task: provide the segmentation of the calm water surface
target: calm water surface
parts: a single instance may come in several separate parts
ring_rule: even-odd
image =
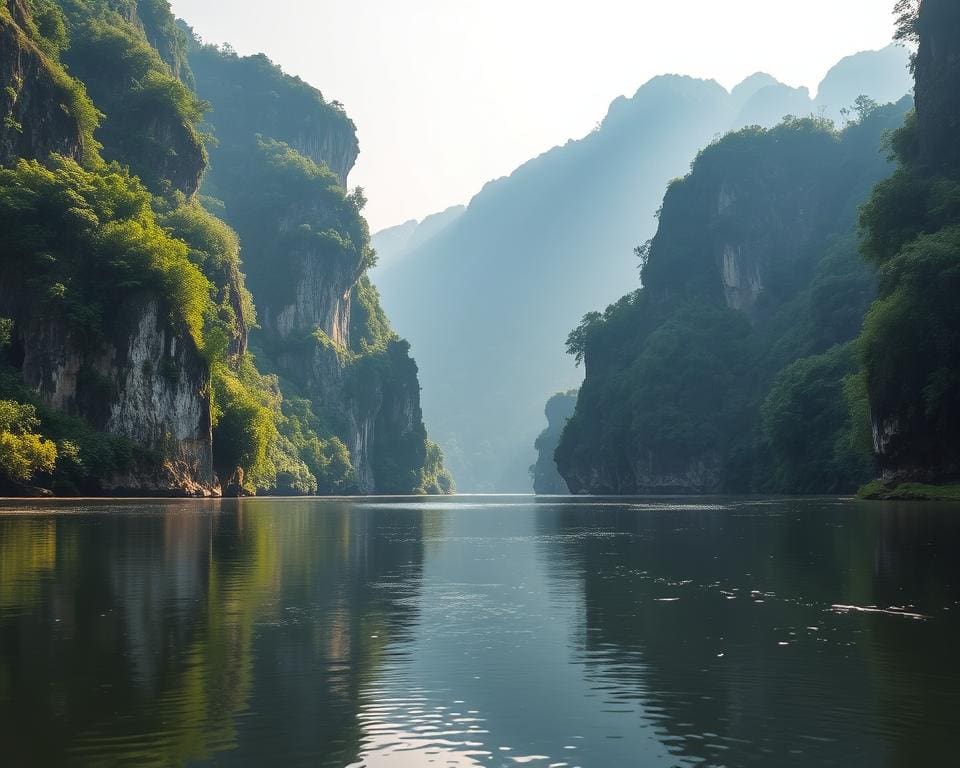
[[[460,497],[452,500],[277,500],[0,504],[0,740],[3,766],[260,765],[392,768],[498,766],[610,768],[624,766],[935,766],[959,764],[956,733],[960,715],[960,506],[875,504],[828,500],[605,500]]]

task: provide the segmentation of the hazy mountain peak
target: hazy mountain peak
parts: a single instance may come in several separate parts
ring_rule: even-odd
[[[909,53],[901,46],[892,44],[880,50],[860,52],[844,58],[828,71],[818,88],[816,99],[817,107],[825,107],[827,115],[837,119],[842,108],[851,106],[858,96],[866,94],[879,103],[893,103],[914,89],[909,67]]]
[[[728,98],[727,92],[717,81],[676,74],[664,74],[652,78],[642,85],[631,97],[621,96],[615,99],[610,105],[606,116],[601,124],[601,128],[612,128],[627,122],[632,122],[638,115],[651,110],[656,110],[683,100],[698,102],[713,102],[718,103]]]
[[[740,107],[759,91],[770,86],[780,85],[780,82],[773,76],[767,73],[758,71],[747,77],[735,86],[730,92],[730,94],[735,104]]]

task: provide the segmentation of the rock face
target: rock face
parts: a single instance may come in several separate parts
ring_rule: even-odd
[[[915,93],[921,163],[929,169],[936,168],[950,176],[960,176],[960,101],[960,50],[957,45],[960,34],[960,6],[952,0],[923,0],[918,21],[920,43],[916,61],[916,86]]]
[[[245,57],[208,47],[195,47],[189,56],[199,95],[215,105],[217,136],[224,145],[249,144],[254,138],[249,129],[255,123],[257,133],[285,143],[306,157],[329,168],[336,176],[341,186],[346,189],[348,177],[359,155],[359,145],[355,126],[338,103],[326,101],[318,90],[299,79],[286,75],[263,54]]]
[[[353,270],[333,267],[324,261],[321,255],[307,252],[293,255],[296,275],[292,300],[278,304],[261,303],[262,323],[264,330],[283,340],[297,334],[306,336],[318,328],[338,346],[348,349],[350,342],[351,292],[358,278]]]
[[[657,233],[644,255],[643,288],[585,319],[571,337],[571,349],[585,361],[586,374],[573,418],[569,421],[556,452],[558,469],[572,493],[692,493],[743,492],[766,488],[763,413],[775,379],[796,360],[821,355],[856,338],[874,290],[874,278],[856,251],[857,211],[873,185],[889,174],[890,166],[877,151],[883,132],[898,126],[909,106],[906,101],[883,108],[839,134],[817,119],[790,120],[770,131],[752,127],[730,135],[702,151],[685,178],[671,184],[664,198]]]
[[[147,137],[149,145],[154,150],[139,153],[141,167],[151,169],[145,176],[163,182],[168,182],[173,189],[191,197],[199,190],[202,178],[207,166],[206,153],[197,135],[175,115],[145,115],[131,117],[138,125],[120,129],[136,131]],[[125,153],[116,151],[105,141],[104,155],[108,159],[126,160]]]
[[[571,391],[554,395],[547,403],[545,410],[548,425],[538,438],[535,444],[538,454],[537,463],[531,467],[535,493],[543,495],[564,495],[570,492],[567,484],[557,469],[554,454],[568,419],[572,417],[575,410],[577,395],[575,389]]]
[[[299,131],[289,137],[288,143],[295,149],[318,164],[326,165],[337,177],[342,187],[346,188],[349,174],[355,164],[359,154],[359,145],[354,132],[343,129],[343,124],[325,121],[313,128]]]
[[[720,259],[721,276],[726,304],[729,308],[744,311],[752,310],[763,288],[763,280],[759,265],[755,260],[746,258],[741,245],[725,244],[720,250]]]
[[[356,474],[358,490],[362,493],[405,493],[417,485],[396,484],[395,479],[417,469],[417,453],[425,438],[416,365],[409,356],[409,345],[399,340],[389,342],[386,350],[375,353],[373,357],[357,357],[352,353],[350,324],[356,276],[334,272],[317,259],[307,259],[301,271],[303,277],[296,287],[297,301],[278,313],[265,304],[264,315],[267,319],[257,342],[270,353],[277,367],[320,407],[328,419],[339,426],[337,431],[349,449]],[[330,339],[321,343],[287,344],[287,340],[308,338],[318,328]],[[413,460],[407,472],[397,466],[402,455]]]
[[[80,125],[68,107],[70,95],[65,83],[69,80],[41,52],[24,31],[29,17],[22,0],[6,0],[7,19],[0,7],[0,70],[3,74],[3,88],[0,92],[0,165],[10,165],[18,158],[45,159],[52,151],[79,161],[83,151]]]
[[[954,202],[960,188],[960,5],[953,0],[921,0],[915,28],[920,41],[915,61],[916,122],[909,120],[898,135],[897,155],[901,166],[887,185],[878,186],[868,207],[865,251],[881,265],[881,274],[896,277],[882,280],[874,317],[896,305],[902,309],[894,321],[867,323],[861,342],[864,349],[865,375],[871,408],[873,443],[883,481],[890,484],[955,482],[960,476],[960,384],[955,373],[960,369],[960,315],[956,311],[958,232],[960,214]]]
[[[160,457],[156,465],[140,467],[122,476],[101,479],[104,492],[162,495],[212,495],[220,492],[212,467],[211,416],[209,397],[209,367],[190,341],[172,331],[156,298],[144,295],[130,298],[115,313],[112,337],[94,346],[74,336],[65,320],[54,318],[30,318],[29,314],[18,317],[16,342],[22,353],[22,374],[24,382],[36,391],[45,405],[60,412],[85,419],[94,429],[129,439]],[[5,301],[5,310],[9,311],[11,303]]]
[[[209,118],[219,140],[208,179],[211,194],[223,199],[226,219],[240,235],[247,278],[261,322],[251,341],[257,356],[280,375],[281,387],[293,385],[292,396],[309,399],[323,430],[339,438],[348,449],[360,493],[409,493],[421,487],[427,452],[426,432],[422,418],[417,366],[409,356],[409,345],[394,336],[364,273],[371,260],[368,228],[361,215],[362,198],[343,189],[359,152],[355,129],[338,104],[326,102],[318,90],[282,72],[264,56],[239,57],[232,52],[198,44],[192,49],[190,59],[199,94],[213,105]]]

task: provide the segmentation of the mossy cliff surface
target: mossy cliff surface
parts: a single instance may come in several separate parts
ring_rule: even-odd
[[[0,131],[0,482],[6,493],[130,493],[180,495],[247,493],[441,492],[451,487],[440,456],[427,438],[420,414],[416,366],[387,324],[365,272],[372,262],[360,193],[347,193],[344,184],[358,153],[355,129],[342,110],[262,57],[243,58],[201,45],[172,17],[166,0],[7,0],[0,8],[0,104],[4,119]],[[230,111],[202,100],[203,90],[221,88],[232,77]],[[204,136],[220,138],[212,170]],[[278,91],[284,93],[279,113],[265,106]],[[247,195],[218,195],[218,188],[248,190]],[[189,54],[193,53],[202,77],[194,77]],[[249,278],[241,272],[241,248]]]

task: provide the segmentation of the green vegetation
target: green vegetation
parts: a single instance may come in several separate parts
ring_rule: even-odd
[[[189,63],[188,55],[192,37],[175,18],[171,11],[169,0],[137,0],[136,12],[148,41],[157,51],[176,77],[192,90],[195,90],[195,81]]]
[[[415,489],[418,494],[447,495],[455,493],[455,483],[451,473],[444,466],[444,458],[441,448],[435,443],[428,440],[426,444],[426,453],[420,473],[420,485]]]
[[[364,202],[362,193],[347,194],[331,171],[283,143],[270,139],[258,138],[255,144],[220,148],[215,155],[216,163],[208,179],[209,190],[223,199],[226,205],[225,214],[241,234],[246,251],[257,255],[246,262],[247,273],[259,304],[280,306],[293,301],[297,281],[290,276],[297,274],[305,254],[309,254],[331,272],[346,271],[355,278],[373,265],[375,256],[369,245],[369,231],[361,212]]]
[[[835,347],[824,354],[800,359],[785,368],[774,380],[761,409],[763,445],[769,448],[772,458],[770,483],[773,488],[803,493],[824,493],[850,490],[851,483],[869,476],[873,470],[869,412],[863,405],[865,401],[857,368],[853,343]]]
[[[308,468],[320,493],[340,493],[374,486],[381,493],[446,493],[453,488],[439,448],[428,440],[420,411],[416,366],[409,354],[409,345],[397,337],[381,307],[378,293],[365,273],[376,261],[363,211],[366,201],[361,190],[346,191],[341,181],[357,154],[354,127],[337,104],[328,104],[317,90],[287,75],[262,56],[240,58],[232,50],[196,45],[190,59],[199,90],[212,104],[208,125],[218,138],[211,150],[212,167],[204,180],[204,204],[236,228],[244,248],[246,276],[264,326],[253,331],[252,342],[260,369],[272,373],[280,406],[275,420],[282,445]],[[292,492],[297,472],[280,469],[278,484],[265,486],[275,492]],[[347,446],[359,446],[364,454],[353,456]],[[346,164],[334,173],[328,163]]]
[[[338,102],[328,102],[318,90],[302,80],[288,75],[262,54],[242,57],[230,48],[202,45],[194,41],[190,56],[190,64],[196,76],[197,88],[200,96],[215,105],[215,113],[211,117],[219,144],[223,148],[253,145],[256,135],[271,138],[294,147],[318,160],[317,153],[305,151],[308,145],[318,145],[323,137],[330,139],[330,146],[339,147],[345,159],[352,163],[358,152],[355,126]]]
[[[0,24],[9,25],[19,39],[19,44],[27,48],[34,47],[49,77],[62,95],[64,106],[77,123],[79,138],[79,158],[86,166],[95,166],[99,161],[100,144],[95,138],[102,116],[89,97],[84,83],[67,73],[62,62],[62,54],[69,44],[66,20],[59,6],[52,0],[30,0],[26,5],[29,12],[26,16],[13,19],[6,5],[0,6]],[[4,90],[10,112],[19,99],[23,84],[11,79]],[[8,121],[13,119],[7,115],[3,120]]]
[[[208,306],[205,334],[205,347],[207,359],[214,360],[238,354],[244,344],[247,330],[256,325],[256,312],[252,297],[246,287],[245,278],[240,271],[240,244],[236,233],[221,220],[209,213],[197,199],[185,199],[181,193],[175,193],[170,199],[155,199],[158,223],[174,238],[187,244],[189,261],[198,267],[210,283],[212,305]]]
[[[379,293],[365,274],[355,285],[352,294],[351,330],[351,343],[356,353],[362,355],[384,350],[389,342],[396,337],[380,304]]]
[[[220,477],[242,476],[245,490],[252,493],[307,494],[341,494],[356,492],[356,480],[348,448],[336,437],[326,433],[321,422],[313,413],[311,403],[301,398],[283,398],[278,377],[258,373],[251,355],[245,355],[236,370],[222,364],[214,366],[214,466]]]
[[[62,5],[69,28],[70,44],[63,52],[63,58],[72,73],[83,81],[96,105],[106,115],[97,134],[106,160],[116,160],[127,166],[154,192],[177,190],[193,193],[207,160],[199,127],[207,107],[176,75],[134,22],[137,3],[112,3],[105,0],[62,0]],[[168,39],[167,49],[185,45],[164,1],[139,4],[150,9],[147,18],[156,34],[164,29],[175,37]]]
[[[87,171],[73,161],[53,156],[47,164],[22,160],[12,169],[0,169],[0,264],[8,274],[23,274],[25,295],[40,313],[63,312],[76,332],[94,340],[104,337],[119,301],[139,290],[161,295],[175,326],[182,326],[200,349],[204,347],[205,325],[214,321],[210,284],[198,267],[191,262],[186,244],[170,236],[158,223],[151,205],[152,198],[139,181],[116,166],[102,171]]]
[[[66,22],[59,6],[52,0],[29,0],[28,4],[30,15],[25,21],[25,30],[31,39],[51,61],[58,61],[62,52],[69,44]]]
[[[960,67],[957,63],[959,18],[954,4],[931,0],[918,6],[912,2],[899,2],[900,37],[920,43],[914,64],[918,107],[889,141],[889,148],[898,165],[893,176],[877,185],[861,216],[864,256],[880,270],[879,295],[868,313],[859,344],[869,402],[874,415],[880,465],[887,485],[946,482],[960,478],[960,313],[956,300],[960,280],[960,143],[955,128]]]
[[[858,497],[869,500],[909,501],[960,501],[960,484],[935,485],[919,483],[904,483],[888,485],[879,480],[875,480],[863,486],[858,493]]]
[[[0,268],[17,279],[4,287],[3,311],[14,319],[0,323],[0,398],[5,405],[3,470],[7,484],[31,481],[64,493],[97,492],[100,482],[157,471],[184,472],[168,432],[148,448],[94,430],[109,423],[111,403],[126,395],[120,369],[140,307],[156,300],[171,330],[163,356],[136,364],[154,397],[178,399],[184,358],[200,399],[209,398],[214,469],[219,478],[252,493],[349,493],[370,488],[369,476],[392,492],[444,492],[453,487],[438,448],[427,440],[419,409],[419,390],[408,346],[394,335],[365,272],[375,261],[363,212],[363,190],[348,192],[340,185],[357,153],[355,129],[338,104],[328,104],[314,88],[284,74],[263,57],[241,59],[228,51],[199,47],[188,30],[177,25],[165,0],[25,0],[0,10],[0,21],[45,64],[81,128],[82,163],[61,157],[23,159],[0,171]],[[63,370],[67,415],[45,405],[56,398],[23,385],[24,349],[45,332],[64,335],[62,345],[80,361],[76,371]],[[296,299],[311,302],[316,322],[283,340],[264,332],[259,364],[247,347],[248,332],[258,328],[254,302],[241,269],[241,246],[249,257],[250,280],[267,315]],[[196,95],[188,52],[226,76],[239,78],[229,92],[219,92],[218,125],[203,124],[209,106]],[[201,127],[219,132],[218,171],[208,175],[208,196],[195,196],[208,162]],[[364,485],[350,449],[362,422],[370,432]],[[13,127],[22,84],[15,80],[3,92],[7,128]],[[323,368],[308,379],[284,366],[292,353]],[[343,321],[327,335],[322,314],[336,312]],[[297,298],[298,283],[311,280],[304,298]],[[219,216],[238,223],[242,240]],[[127,426],[138,408],[158,406],[132,403]],[[210,484],[210,475],[201,467],[198,482]],[[204,412],[196,426],[203,441]],[[139,417],[164,419],[163,411]],[[333,367],[323,355],[335,351]],[[323,162],[339,163],[337,174]]]
[[[555,456],[561,472],[574,491],[711,491],[830,492],[853,491],[872,474],[868,410],[852,342],[875,291],[875,277],[856,252],[857,206],[888,169],[878,149],[883,133],[901,121],[906,105],[879,108],[864,101],[857,105],[858,118],[840,132],[825,120],[789,118],[774,129],[748,128],[719,140],[699,154],[689,176],[672,184],[665,197],[657,236],[641,250],[643,287],[601,313],[590,313],[568,338],[568,350],[588,371],[574,417],[569,421]]]
[[[236,373],[223,363],[213,366],[214,467],[220,477],[226,480],[239,468],[245,489],[252,492],[275,479],[277,469],[272,459],[271,448],[280,438],[274,419],[274,411],[278,405],[276,397],[271,398],[268,390],[260,385],[257,373],[250,359],[245,357]]]
[[[323,423],[313,412],[312,402],[302,398],[286,397],[282,405],[283,417],[280,430],[306,466],[315,481],[315,486],[307,492],[325,495],[348,494],[356,491],[356,477],[349,450],[341,440],[324,428]]]
[[[0,400],[0,482],[28,484],[39,472],[52,472],[56,464],[57,456],[57,447],[53,442],[42,438],[35,431],[39,425],[35,409],[32,405],[6,400]]]

